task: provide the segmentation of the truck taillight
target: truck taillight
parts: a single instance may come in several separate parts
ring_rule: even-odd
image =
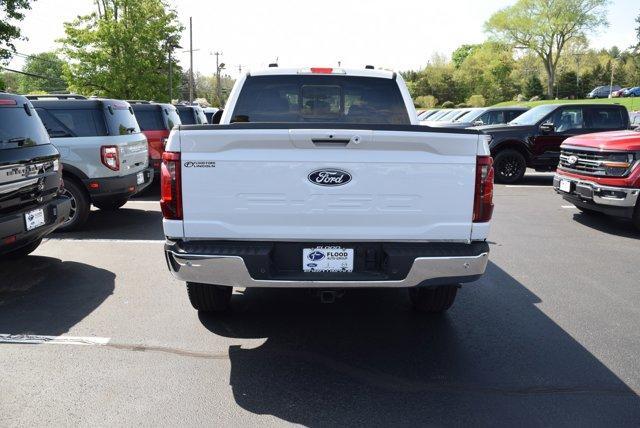
[[[104,165],[108,168],[114,171],[118,171],[120,168],[119,152],[117,146],[101,146],[101,160]]]
[[[476,173],[475,192],[473,216],[473,222],[486,222],[491,219],[493,210],[493,196],[494,176],[493,161],[490,156],[478,156],[476,164]]]
[[[182,220],[183,216],[182,209],[181,180],[180,153],[176,152],[164,152],[162,156],[162,162],[160,174],[161,184],[161,201],[160,203],[162,212],[165,219],[176,220]]]

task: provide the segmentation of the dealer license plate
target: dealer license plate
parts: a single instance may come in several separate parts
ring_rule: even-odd
[[[321,246],[314,248],[303,248],[303,258],[302,263],[304,272],[353,272],[353,266],[354,250],[340,247],[328,247]]]
[[[560,182],[560,186],[559,186],[561,191],[569,193],[571,192],[571,182],[568,180],[561,180]]]
[[[137,172],[137,184],[139,185],[144,183],[144,174],[143,172],[139,172],[138,174]]]
[[[45,218],[43,209],[37,209],[32,211],[25,213],[25,217],[26,227],[27,231],[30,231],[45,224]]]

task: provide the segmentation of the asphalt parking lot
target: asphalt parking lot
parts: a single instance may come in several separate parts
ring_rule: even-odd
[[[520,186],[497,186],[491,240],[491,263],[484,278],[462,289],[451,312],[440,318],[425,318],[411,312],[404,290],[354,290],[329,306],[298,290],[236,290],[232,302],[233,312],[223,316],[200,315],[190,307],[183,284],[171,278],[163,259],[161,217],[156,194],[147,194],[114,213],[94,211],[84,232],[54,235],[25,261],[0,264],[0,334],[30,334],[63,337],[46,344],[0,343],[0,426],[37,425],[200,425],[301,424],[311,426],[342,425],[556,425],[637,426],[640,421],[640,237],[630,223],[605,217],[587,217],[553,193],[550,174],[534,174]]]

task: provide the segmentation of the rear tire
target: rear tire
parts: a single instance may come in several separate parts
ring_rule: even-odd
[[[495,181],[499,183],[511,184],[520,181],[523,177],[526,171],[526,159],[520,152],[514,149],[505,149],[498,152],[494,159]]]
[[[113,211],[118,209],[125,205],[128,201],[128,199],[124,198],[126,199],[117,199],[105,201],[97,202],[92,203],[98,208],[101,210],[106,211]]]
[[[56,229],[56,231],[65,232],[76,230],[86,223],[89,215],[90,207],[90,203],[89,196],[81,185],[75,180],[65,176],[64,181],[64,188],[62,194],[70,198],[71,200],[71,207],[69,219]]]
[[[5,254],[6,259],[17,259],[25,257],[37,249],[37,247],[42,243],[42,238],[37,240],[17,249]]]
[[[457,295],[458,285],[443,285],[445,286],[429,287],[416,287],[408,289],[410,299],[415,310],[419,312],[436,314],[438,313],[442,313],[449,309],[453,304]]]
[[[233,288],[228,286],[223,286],[197,283],[187,282],[187,290],[189,299],[195,310],[206,312],[223,312],[229,308]]]

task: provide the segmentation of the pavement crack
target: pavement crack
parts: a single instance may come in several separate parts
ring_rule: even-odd
[[[179,348],[175,348],[159,346],[133,344],[111,343],[111,342],[103,346],[107,348],[111,348],[119,350],[142,352],[150,352],[163,353],[187,357],[205,359],[224,360],[229,359],[229,355],[227,352],[223,353],[215,354],[191,351]]]

